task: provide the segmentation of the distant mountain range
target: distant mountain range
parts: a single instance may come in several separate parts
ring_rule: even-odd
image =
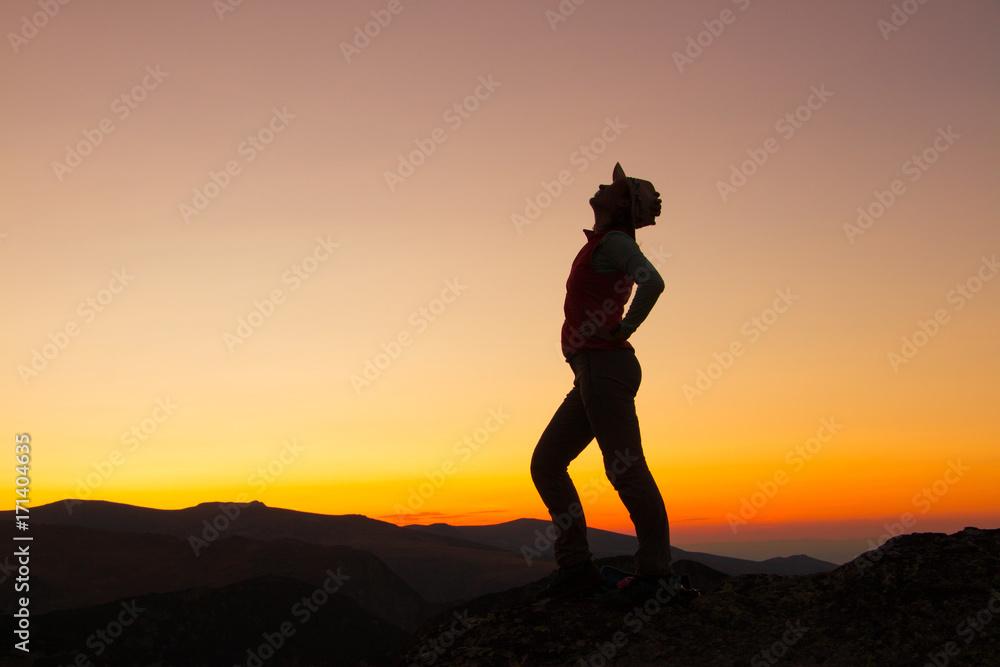
[[[688,543],[682,546],[688,550],[742,558],[753,560],[761,560],[795,554],[807,554],[815,558],[840,565],[852,560],[861,554],[872,549],[877,543],[878,538],[874,533],[871,538],[827,539],[742,540],[744,541]]]
[[[31,519],[33,526],[59,526],[125,533],[146,533],[178,539],[185,548],[175,545],[179,556],[187,553],[197,562],[213,553],[226,539],[236,537],[268,541],[287,539],[320,546],[350,547],[375,555],[429,603],[453,603],[537,580],[555,567],[551,547],[537,542],[551,524],[546,520],[522,519],[490,526],[455,527],[444,524],[402,527],[358,515],[327,515],[267,507],[262,503],[206,503],[180,510],[160,510],[102,501],[85,501],[71,504],[59,502],[33,508]],[[801,574],[832,570],[836,565],[802,556],[755,561],[674,550],[674,557],[695,560],[728,574],[765,573],[772,574]],[[595,556],[633,554],[637,546],[636,537],[590,528]],[[124,544],[102,547],[103,538],[93,538],[92,549],[107,552],[107,557],[93,558],[94,562],[107,562],[123,552]],[[529,560],[521,551],[526,548],[542,555]],[[10,520],[12,511],[0,513]]]
[[[215,667],[277,665],[331,665],[392,664],[409,643],[411,635],[368,612],[346,595],[316,596],[317,587],[296,579],[264,575],[219,587],[199,587],[164,593],[153,593],[78,609],[55,611],[37,616],[33,622],[32,667],[60,667],[64,665]],[[13,636],[13,618],[6,614],[0,621],[7,636]],[[4,665],[28,664],[9,653],[0,659]]]
[[[333,516],[266,507],[262,504],[205,503],[181,510],[159,510],[100,501],[78,501],[34,507],[31,511],[31,600],[33,665],[105,664],[110,665],[320,665],[391,664],[438,619],[458,609],[487,610],[491,614],[519,601],[525,592],[540,585],[555,568],[545,534],[550,522],[525,518],[491,526],[399,526],[357,515]],[[707,589],[716,589],[733,576],[754,576],[776,581],[792,576],[818,576],[836,569],[836,565],[802,555],[756,561],[674,549],[675,566]],[[589,534],[595,554],[629,570],[636,537],[592,529]],[[0,588],[1,623],[12,633],[18,594],[9,584]],[[13,512],[7,511],[0,527],[0,537],[10,544],[14,533]],[[7,578],[14,569],[9,555],[0,565]],[[9,643],[0,652],[0,660],[15,654]]]
[[[484,544],[519,553],[524,550],[528,557],[538,550],[551,559],[552,547],[546,544],[545,532],[552,524],[548,521],[533,519],[519,519],[501,524],[481,526],[451,526],[447,524],[434,524],[427,526],[406,526],[411,530]],[[732,575],[752,573],[786,575],[809,574],[833,570],[837,564],[822,561],[803,555],[773,558],[761,562],[689,551],[672,546],[672,560],[690,560],[702,563],[719,571]],[[588,540],[596,559],[636,553],[638,545],[637,537],[593,528],[588,528]]]

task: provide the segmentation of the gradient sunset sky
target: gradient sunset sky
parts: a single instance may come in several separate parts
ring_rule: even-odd
[[[587,201],[619,160],[628,174],[652,180],[664,199],[662,218],[637,236],[668,287],[633,341],[645,374],[637,401],[647,458],[667,502],[674,542],[772,538],[877,536],[909,513],[908,532],[1000,527],[1000,279],[1000,187],[1000,2],[952,2],[567,1],[443,2],[104,1],[60,3],[19,0],[3,3],[3,218],[0,225],[4,425],[13,457],[14,433],[32,436],[32,503],[85,497],[168,509],[236,499],[330,514],[357,513],[398,523],[488,523],[547,515],[527,473],[532,448],[573,380],[558,348],[566,276],[593,218]],[[629,517],[604,477],[596,442],[571,466],[591,526],[630,532]]]

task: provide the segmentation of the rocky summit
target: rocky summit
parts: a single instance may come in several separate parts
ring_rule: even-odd
[[[1000,665],[1000,531],[969,528],[951,535],[927,533],[900,536],[830,572],[802,576],[748,575],[728,577],[696,563],[681,561],[675,564],[677,571],[687,574],[703,595],[686,608],[653,600],[625,612],[598,600],[537,602],[533,597],[546,581],[471,601],[442,614],[420,631],[400,665],[537,666],[672,666],[781,665],[785,666]],[[598,562],[621,566],[621,559]]]

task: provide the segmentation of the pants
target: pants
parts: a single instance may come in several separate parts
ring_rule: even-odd
[[[568,465],[596,438],[602,452],[606,474],[629,512],[636,530],[639,546],[635,556],[636,573],[644,575],[660,575],[672,572],[667,515],[663,500],[644,458],[634,400],[641,381],[641,368],[632,349],[585,350],[570,358],[569,363],[575,375],[574,385],[544,431],[534,451],[531,462],[532,479],[553,520],[556,531],[555,556],[560,568],[572,567],[592,558],[587,538],[586,523],[578,494],[568,473]]]

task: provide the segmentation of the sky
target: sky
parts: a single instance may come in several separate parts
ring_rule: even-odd
[[[999,273],[1000,2],[633,1],[365,2],[226,0],[56,2],[15,0],[0,7],[3,135],[0,306],[5,315],[0,386],[5,437],[30,434],[32,504],[82,497],[169,509],[231,499],[328,514],[360,514],[396,523],[484,524],[547,515],[527,471],[533,446],[573,381],[558,348],[566,276],[594,218],[587,201],[620,161],[628,174],[653,181],[663,199],[663,215],[637,238],[667,285],[651,314],[631,339],[644,371],[637,402],[645,454],[666,501],[674,542],[846,537],[1000,526]],[[605,478],[596,442],[571,465],[590,526],[630,533],[629,516]]]

